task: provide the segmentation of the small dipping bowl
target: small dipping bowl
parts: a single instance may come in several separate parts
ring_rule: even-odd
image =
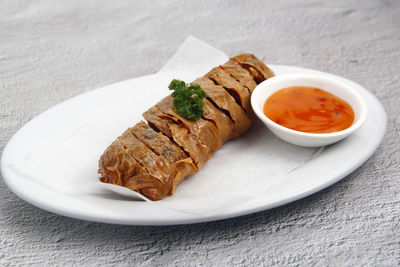
[[[367,107],[365,102],[358,92],[349,85],[337,79],[323,75],[307,74],[283,74],[271,78],[259,84],[252,93],[251,100],[251,104],[254,111],[258,117],[272,133],[281,139],[292,144],[307,147],[316,147],[330,145],[346,137],[358,129],[365,122],[367,115]],[[263,108],[266,101],[272,94],[279,90],[294,86],[299,86],[319,88],[336,96],[347,102],[352,107],[354,114],[354,120],[351,126],[343,130],[330,133],[310,133],[298,131],[282,126],[268,118],[263,112]]]

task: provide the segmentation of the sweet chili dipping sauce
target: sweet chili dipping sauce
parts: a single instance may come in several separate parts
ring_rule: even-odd
[[[354,113],[350,105],[343,100],[321,89],[317,88],[298,86],[294,86],[279,90],[270,96],[264,104],[264,114],[273,121],[285,127],[299,131],[313,133],[331,133],[346,129],[352,125],[354,118]]]

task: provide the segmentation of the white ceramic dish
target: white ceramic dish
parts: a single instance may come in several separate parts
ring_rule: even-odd
[[[276,76],[263,82],[256,87],[251,97],[251,104],[255,113],[258,117],[276,136],[289,143],[301,146],[310,147],[316,147],[330,145],[348,136],[355,131],[360,128],[365,121],[367,116],[367,107],[364,100],[358,92],[350,85],[329,75],[320,74],[298,73],[293,73]],[[339,97],[349,103],[353,110],[355,115],[353,124],[348,128],[338,132],[321,134],[301,132],[287,128],[276,123],[263,114],[263,108],[264,104],[269,97],[278,90],[293,86],[302,86],[319,88]]]
[[[289,145],[271,135],[266,135],[267,130],[261,123],[252,128],[247,135],[227,144],[215,153],[199,173],[183,182],[173,196],[157,202],[132,201],[131,199],[99,192],[87,192],[82,184],[73,184],[88,175],[96,178],[98,156],[122,131],[126,125],[132,125],[139,121],[144,107],[141,103],[151,98],[155,91],[140,89],[141,79],[155,79],[151,76],[115,84],[89,92],[71,99],[52,108],[35,118],[20,129],[11,139],[3,151],[1,165],[3,179],[11,190],[22,199],[40,208],[62,215],[80,219],[100,222],[137,225],[162,225],[196,223],[224,219],[256,212],[276,207],[305,197],[327,187],[340,180],[356,169],[370,157],[379,145],[384,135],[386,124],[386,115],[379,101],[363,87],[351,81],[329,74],[324,74],[338,79],[352,86],[365,100],[369,114],[363,126],[349,137],[321,151],[298,167],[287,172],[285,176],[275,180],[262,175],[265,171],[287,163],[289,159],[296,160],[295,156],[291,157],[290,151],[294,150],[301,154],[310,152],[310,149]],[[57,146],[67,150],[72,148],[70,139],[59,139],[62,135],[73,136],[78,131],[76,138],[90,139],[95,144],[103,142],[94,149],[84,147],[67,163],[78,165],[73,169],[57,169],[57,164],[53,166],[43,165],[40,157],[33,163],[39,173],[43,171],[43,177],[34,173],[28,173],[16,167],[33,155],[27,152],[34,150],[35,145],[42,144],[40,150],[46,149],[46,144],[59,140],[65,140]],[[109,121],[115,127],[107,127],[107,119],[103,117],[99,124],[92,124],[93,118],[99,108],[113,102],[123,106],[125,100],[131,109],[129,117],[119,116],[117,120],[112,117]],[[272,65],[271,67],[277,75],[289,73],[302,73],[321,74],[321,72],[302,68]],[[61,175],[65,172],[71,173],[66,180],[59,181],[64,186],[52,186],[51,182],[59,177],[49,172],[49,166]],[[96,129],[96,136],[87,131],[86,124]],[[274,161],[264,161],[263,155],[267,156]],[[140,95],[134,94],[132,90],[142,90]],[[101,133],[104,129],[108,131],[105,139]],[[48,155],[49,161],[54,156],[59,157],[63,155]],[[241,162],[246,162],[247,168],[242,168]],[[47,153],[43,153],[43,162]],[[233,179],[235,175],[242,179]],[[195,184],[205,186],[198,188]],[[114,110],[106,110],[106,114]],[[156,95],[155,99],[163,97]],[[250,193],[244,196],[244,192]]]

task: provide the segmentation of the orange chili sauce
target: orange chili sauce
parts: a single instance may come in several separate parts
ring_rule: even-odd
[[[279,90],[270,96],[265,103],[263,110],[266,116],[273,121],[285,127],[302,132],[317,133],[330,133],[343,130],[351,126],[354,120],[354,113],[350,105],[343,100],[323,90],[318,88],[298,86],[294,86]]]

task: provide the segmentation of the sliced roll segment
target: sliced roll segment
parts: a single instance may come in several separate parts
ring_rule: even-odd
[[[173,103],[173,99],[171,96],[167,96],[159,102],[156,105],[163,114],[167,117],[182,125],[188,129],[190,134],[198,138],[199,141],[204,145],[208,146],[211,152],[211,153],[218,149],[222,145],[221,138],[221,134],[216,127],[214,123],[208,121],[201,118],[197,120],[193,120],[187,119],[179,115],[174,107]]]
[[[118,139],[108,147],[99,160],[99,174],[101,174],[100,182],[103,182],[123,186],[135,191],[136,191],[153,200],[157,200],[165,197],[168,193],[168,189],[162,181],[148,172],[129,152],[121,143]]]
[[[178,145],[173,142],[167,137],[161,133],[156,131],[152,128],[145,122],[141,121],[130,129],[132,133],[137,138],[157,154],[163,156],[168,160],[173,163],[182,159],[187,158],[187,156]]]
[[[161,111],[157,105],[151,108],[143,114],[144,117],[149,123],[151,125],[170,138],[184,150],[191,157],[198,168],[204,165],[210,157],[212,152],[208,146],[203,144],[196,135],[194,135],[182,124],[180,124],[172,119]]]
[[[186,154],[176,143],[172,141],[166,136],[160,132],[157,132],[146,123],[142,121],[137,124],[132,128],[130,129],[133,135],[139,140],[153,151],[158,155],[163,157],[173,164],[179,172],[179,177],[184,177],[195,173],[198,169],[194,163],[191,157]]]
[[[213,68],[209,73],[205,74],[209,78],[217,85],[224,87],[228,92],[228,93],[232,95],[238,104],[247,112],[251,112],[250,99],[250,94],[249,90],[231,76],[220,67]]]
[[[238,105],[233,97],[221,86],[216,84],[207,77],[204,76],[195,80],[192,84],[199,84],[204,91],[206,92],[207,96],[215,105],[217,107],[228,115],[232,120],[234,124],[234,128],[230,135],[230,139],[234,138],[244,133],[248,129],[252,122],[247,113]]]
[[[229,60],[228,62],[220,66],[224,69],[224,70],[239,82],[242,84],[252,93],[255,88],[257,84],[254,79],[254,78],[249,71],[241,66],[237,61],[233,60]]]
[[[203,110],[204,108],[203,117],[204,119],[214,123],[219,133],[215,138],[219,138],[221,139],[217,142],[223,144],[232,138],[232,133],[234,130],[234,124],[230,117],[223,112],[223,111],[214,106],[209,100],[205,99],[203,101],[204,105]]]
[[[275,76],[274,72],[269,68],[262,62],[252,54],[242,54],[229,59],[236,61],[250,72],[253,76],[257,84],[271,77]]]

